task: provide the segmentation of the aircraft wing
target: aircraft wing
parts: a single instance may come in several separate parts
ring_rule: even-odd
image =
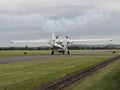
[[[107,39],[72,39],[69,41],[74,42],[87,42],[100,41],[111,41],[113,40],[109,38]]]
[[[46,39],[43,39],[39,40],[11,40],[10,43],[47,43],[51,40]]]

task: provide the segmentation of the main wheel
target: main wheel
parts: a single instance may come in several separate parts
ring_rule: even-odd
[[[65,53],[63,50],[63,55]]]
[[[68,55],[70,55],[70,51],[67,51]]]
[[[51,54],[54,55],[54,51],[52,51]]]

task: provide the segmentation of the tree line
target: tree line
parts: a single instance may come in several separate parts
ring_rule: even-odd
[[[72,50],[96,50],[109,49],[120,49],[120,45],[72,45],[74,46],[70,46],[69,49]],[[49,50],[52,48],[47,46],[41,47],[30,47],[26,46],[24,47],[0,47],[0,50]]]

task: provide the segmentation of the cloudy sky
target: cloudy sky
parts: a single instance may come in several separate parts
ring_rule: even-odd
[[[63,37],[64,35],[68,35],[72,38],[82,38],[80,39],[87,38],[113,38],[113,40],[110,44],[120,44],[120,0],[0,0],[0,46],[11,46],[11,44],[7,43],[11,40],[21,40],[34,39],[51,38],[50,36],[52,32],[56,32],[55,33],[60,35]]]

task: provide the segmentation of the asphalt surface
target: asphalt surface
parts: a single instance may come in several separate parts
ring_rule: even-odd
[[[59,58],[64,57],[77,56],[83,55],[85,54],[73,53],[75,54],[67,55],[61,55],[63,54],[55,55],[49,55],[51,54],[47,55],[40,55],[26,56],[22,56],[14,57],[4,58],[0,58],[0,64],[14,63],[17,62],[29,61],[36,60],[42,60],[52,58]]]
[[[32,61],[33,60],[43,60],[51,58],[58,58],[65,57],[78,56],[88,55],[88,54],[100,52],[104,52],[104,50],[94,50],[96,51],[88,52],[71,52],[71,54],[70,55],[64,54],[66,55],[61,54],[57,54],[53,55],[48,54],[46,55],[47,54],[41,55],[37,55],[29,56],[25,55],[27,56],[20,56],[12,57],[4,58],[0,58],[0,64],[14,63],[17,62]],[[110,51],[111,53],[111,50],[107,50]],[[106,50],[105,49],[105,51],[106,51]]]

